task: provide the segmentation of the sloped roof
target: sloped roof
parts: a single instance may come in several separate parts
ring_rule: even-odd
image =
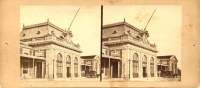
[[[55,25],[49,21],[44,22],[30,25],[23,26],[23,30],[27,30],[27,29],[39,27],[43,26],[47,26],[47,25],[52,27],[64,33],[68,33],[68,32],[61,28]]]
[[[118,22],[109,24],[103,25],[103,29],[104,29],[112,27],[126,25],[124,26],[130,27],[130,28],[140,32],[147,32],[143,30],[141,30],[138,28],[130,24],[125,21],[122,22]]]
[[[83,59],[92,59],[96,57],[98,55],[89,55],[85,56],[79,56]]]
[[[177,62],[177,59],[175,55],[164,55],[162,56],[157,56],[158,59],[169,59],[173,57],[176,59]]]
[[[158,56],[156,57],[160,59],[165,58],[170,58],[175,55],[165,55],[163,56]]]

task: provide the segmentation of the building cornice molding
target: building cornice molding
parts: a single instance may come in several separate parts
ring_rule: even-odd
[[[55,44],[64,48],[72,50],[78,52],[79,53],[83,52],[81,50],[72,48],[63,44],[60,44],[54,41],[50,40],[45,40],[45,41],[33,43],[29,43],[29,45],[38,45],[51,44]]]
[[[34,45],[42,45],[51,44],[55,44],[63,47],[77,52],[82,53],[82,51],[80,50],[69,47],[62,44],[57,43],[53,41],[42,41],[44,42],[36,43],[29,43],[29,46],[27,46],[27,48],[33,49],[34,48],[30,47],[31,44],[31,46]],[[20,44],[21,47],[26,47],[25,45],[21,46]]]
[[[110,43],[106,43],[104,42],[103,44],[107,45],[105,46],[109,45],[122,44],[129,44],[134,45],[147,50],[157,53],[158,51],[155,49],[157,48],[153,49],[149,48],[144,46],[142,46],[138,44],[136,44],[130,41],[121,41],[119,42]]]
[[[122,35],[118,35],[120,36],[117,36],[119,39],[120,40],[113,40],[115,42],[112,42],[114,44],[108,44],[106,45],[111,45],[116,44],[114,43],[118,44],[129,43],[136,46],[149,50],[156,52],[158,52],[156,49],[156,47],[152,47],[150,45],[151,44],[144,44],[143,42],[143,45],[141,44],[134,43],[133,41],[137,42],[141,42],[143,41],[139,41],[135,40],[137,41],[134,40],[132,41],[128,39],[122,39],[122,41],[120,37],[124,36]],[[111,37],[103,38],[104,39],[108,39],[103,41],[103,45],[106,41],[107,42],[113,41],[111,39],[110,41],[109,38],[115,38],[117,37],[115,36],[116,37]],[[148,48],[147,46],[149,45],[149,47],[150,47],[152,48]],[[120,42],[121,42],[122,43],[120,43]]]

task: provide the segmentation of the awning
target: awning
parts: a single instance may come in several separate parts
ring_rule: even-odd
[[[122,59],[119,57],[115,57],[107,55],[102,55],[102,58],[107,58],[120,60]]]
[[[20,57],[22,57],[34,59],[45,60],[45,58],[43,57],[38,57],[29,55],[21,54],[20,53]]]

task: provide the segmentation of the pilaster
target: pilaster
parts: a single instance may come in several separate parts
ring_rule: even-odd
[[[125,46],[122,50],[122,77],[125,78],[129,78],[129,58],[128,55],[129,57],[128,53],[129,54],[127,46],[126,48]]]
[[[57,79],[57,66],[56,59],[53,59],[53,73],[54,79]]]
[[[143,74],[142,61],[142,53],[138,53],[139,55],[138,59],[139,57],[139,78],[143,78]]]
[[[78,61],[78,78],[81,78],[81,58],[78,56],[77,55]]]
[[[118,63],[118,78],[121,77],[120,74],[120,70],[121,68],[119,60]]]
[[[42,78],[46,77],[45,76],[45,62],[44,61],[40,62],[42,63]]]
[[[50,44],[49,49],[46,50],[46,73],[45,78],[52,79],[54,79],[55,73],[54,74],[55,70],[55,66],[54,68],[55,64],[54,62],[56,62],[54,60],[55,56],[54,51],[52,46]]]
[[[66,71],[67,73],[66,69],[67,71],[66,64],[66,57],[68,57],[64,54],[63,53],[64,58],[63,56],[63,78],[67,79],[65,78],[67,78],[66,75],[67,74]]]
[[[45,79],[48,79],[49,77],[49,64],[47,60],[45,65],[46,67],[45,72],[46,70],[45,75]]]
[[[74,76],[74,60],[75,58],[72,54],[71,56],[71,60],[72,58],[71,65],[71,77],[73,80]]]
[[[150,70],[150,56],[147,56],[147,78],[150,78],[151,77]]]
[[[130,78],[133,78],[133,59],[130,57],[129,56],[130,61],[129,59],[130,63]]]
[[[154,77],[158,77],[158,73],[157,68],[158,60],[155,56],[154,59],[155,57],[154,64]]]

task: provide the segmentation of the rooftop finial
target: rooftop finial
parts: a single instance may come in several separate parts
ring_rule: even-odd
[[[124,22],[126,22],[125,18],[124,17]]]

